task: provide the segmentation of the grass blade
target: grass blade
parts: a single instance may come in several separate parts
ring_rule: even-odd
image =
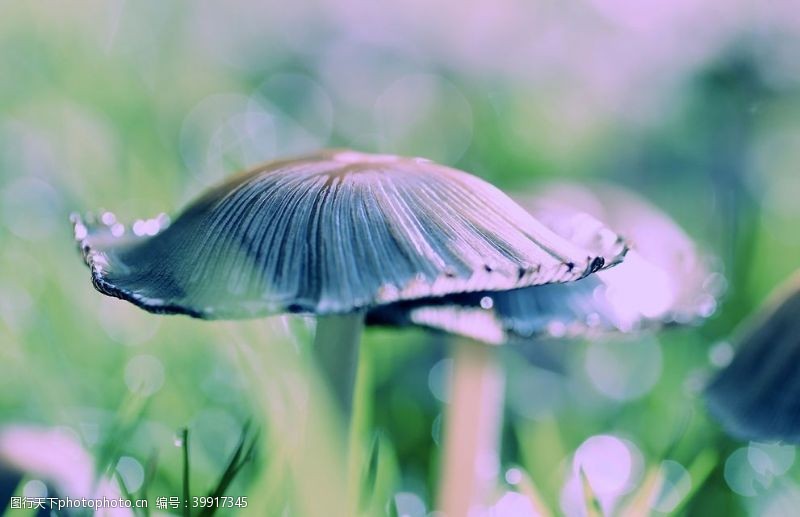
[[[149,457],[145,469],[145,475],[140,492],[139,499],[146,501],[148,500],[148,489],[155,478],[158,461],[158,452],[154,449]],[[146,517],[150,517],[151,513],[148,505],[143,508],[143,515]]]
[[[515,488],[530,501],[537,516],[542,517],[551,517],[553,514],[545,502],[540,491],[533,481],[529,474],[520,466],[515,467],[519,472],[521,477]]]
[[[679,513],[685,505],[689,503],[705,484],[711,474],[718,465],[719,458],[717,452],[712,449],[705,449],[698,454],[696,458],[689,467],[688,471],[692,481],[692,487],[690,491],[674,510],[675,515]]]
[[[637,517],[651,513],[650,505],[662,489],[664,481],[663,474],[657,465],[649,469],[642,484],[619,512],[620,517]]]
[[[603,517],[603,512],[599,501],[582,467],[579,471],[586,512],[587,517]]]
[[[367,466],[363,473],[360,485],[360,507],[363,512],[367,508],[374,493],[376,484],[380,459],[382,435],[380,431],[376,431],[373,435],[370,447]]]
[[[209,495],[211,497],[222,497],[243,467],[253,459],[255,449],[259,436],[256,432],[250,438],[250,424],[248,421],[243,428],[238,444],[227,465],[227,466],[215,488]],[[217,508],[213,506],[208,506],[201,511],[200,517],[209,517],[213,515]]]
[[[181,442],[183,458],[183,492],[184,506],[183,513],[184,517],[191,517],[191,512],[189,507],[190,491],[190,476],[189,443],[189,433],[188,428],[184,427],[181,431]]]
[[[98,472],[111,477],[117,461],[120,455],[120,448],[123,444],[128,442],[139,425],[144,419],[144,415],[148,407],[149,399],[138,397],[131,397],[124,402],[119,412],[98,451],[96,464]]]

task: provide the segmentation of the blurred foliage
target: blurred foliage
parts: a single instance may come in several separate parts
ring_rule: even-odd
[[[768,458],[786,469],[739,461],[743,444],[730,440],[708,419],[697,393],[716,366],[711,355],[780,280],[797,268],[800,248],[796,222],[800,214],[800,72],[796,60],[800,23],[789,2],[774,2],[755,13],[747,2],[672,3],[504,1],[374,4],[358,0],[281,4],[270,2],[64,2],[0,2],[0,337],[0,426],[22,421],[71,430],[102,463],[125,455],[145,467],[156,450],[157,468],[147,492],[150,498],[181,494],[181,449],[173,445],[178,428],[190,427],[191,480],[197,496],[211,491],[228,465],[248,420],[263,430],[255,460],[245,465],[227,493],[249,496],[252,514],[326,514],[343,505],[339,426],[312,371],[309,322],[299,317],[250,322],[214,323],[154,316],[94,292],[69,232],[68,213],[106,206],[125,221],[176,210],[209,184],[254,162],[328,146],[425,156],[478,174],[508,190],[525,191],[538,180],[598,178],[625,184],[653,199],[719,260],[730,287],[715,316],[704,326],[627,339],[621,344],[557,343],[566,360],[566,374],[534,367],[520,350],[504,351],[509,374],[502,475],[521,493],[526,486],[505,470],[517,465],[554,513],[573,513],[583,493],[571,463],[593,436],[611,436],[630,456],[623,487],[591,493],[594,509],[631,504],[661,475],[670,481],[658,496],[638,498],[646,507],[697,515],[791,515],[800,500],[800,478],[792,447]],[[372,358],[372,436],[362,506],[368,514],[425,515],[435,494],[446,366],[446,337],[422,332],[375,329],[364,340]],[[146,407],[124,434],[129,407],[144,398]]]

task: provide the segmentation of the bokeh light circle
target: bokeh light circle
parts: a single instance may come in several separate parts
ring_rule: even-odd
[[[251,98],[240,94],[214,94],[202,100],[186,115],[181,128],[179,140],[181,155],[186,166],[193,175],[204,185],[216,183],[233,171],[246,168],[274,157],[276,150],[276,125],[273,115]]]
[[[662,369],[662,353],[659,343],[651,336],[638,336],[634,338],[622,339],[595,342],[589,345],[585,355],[584,367],[592,386],[600,393],[611,399],[625,401],[637,399],[647,394],[658,382]]]
[[[671,460],[663,460],[659,467],[659,476],[661,480],[660,489],[650,502],[650,507],[658,512],[669,513],[673,512],[691,491],[692,485],[691,477],[688,471],[678,462]]]
[[[165,378],[165,373],[163,365],[159,359],[151,355],[138,355],[130,360],[126,365],[124,375],[125,381],[128,388],[132,393],[145,397],[153,395],[160,390],[163,385]]]
[[[134,493],[140,490],[144,482],[145,473],[142,464],[134,458],[129,456],[122,456],[117,463],[116,469],[123,481],[126,489],[130,493]]]
[[[582,470],[586,476],[593,489],[598,495],[617,494],[625,491],[634,473],[634,458],[629,448],[623,440],[611,435],[597,435],[589,438],[582,443],[575,452],[573,460],[573,472],[577,473]]]
[[[453,164],[461,158],[471,143],[473,131],[473,115],[470,103],[450,81],[432,74],[412,74],[400,78],[383,91],[375,103],[374,114],[378,131],[378,150],[386,153],[421,156],[446,164]]]
[[[437,362],[431,369],[428,376],[428,385],[431,392],[439,401],[446,403],[450,402],[450,386],[453,369],[453,359],[446,358]]]
[[[46,485],[42,480],[34,479],[29,481],[23,486],[22,493],[24,497],[32,499],[46,497],[48,496],[48,489]]]
[[[333,129],[334,112],[331,98],[321,85],[308,76],[297,73],[277,73],[266,78],[251,96],[251,111],[258,112],[266,109],[272,116],[272,120],[275,126],[275,148],[280,150],[282,155],[301,154],[314,151],[327,146]]]
[[[0,213],[7,228],[16,236],[26,240],[35,241],[48,237],[60,226],[61,214],[61,198],[57,191],[48,183],[39,178],[23,177],[13,182],[3,189],[0,200],[2,200]]]

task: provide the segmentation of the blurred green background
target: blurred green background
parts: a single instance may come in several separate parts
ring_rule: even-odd
[[[728,358],[732,332],[798,264],[800,199],[800,16],[792,2],[591,0],[570,2],[507,0],[377,3],[360,0],[295,2],[111,2],[0,2],[0,425],[31,423],[68,430],[99,458],[110,442],[122,477],[137,490],[152,451],[159,451],[156,474],[147,491],[152,497],[180,495],[182,451],[172,443],[179,427],[190,426],[193,491],[202,495],[215,484],[249,419],[262,430],[256,459],[238,476],[229,494],[249,496],[253,516],[321,512],[339,494],[334,422],[307,407],[324,407],[325,390],[309,383],[311,323],[299,317],[224,324],[155,316],[94,292],[71,235],[69,212],[107,208],[124,221],[175,211],[209,185],[239,169],[261,161],[331,146],[423,156],[472,172],[509,191],[526,192],[536,180],[612,180],[640,192],[675,218],[703,247],[717,255],[729,288],[714,317],[702,326],[611,342],[566,343],[567,374],[548,373],[526,360],[525,350],[507,350],[508,388],[501,472],[517,467],[529,474],[555,514],[581,515],[579,491],[570,463],[574,454],[612,454],[614,484],[598,495],[607,510],[638,490],[654,468],[667,473],[668,487],[651,505],[654,512],[694,515],[793,515],[800,502],[800,469],[793,449],[732,441],[708,418],[698,394],[707,378]],[[428,515],[435,493],[442,407],[449,364],[443,337],[420,331],[370,330],[363,345],[371,357],[374,387],[372,420],[381,444],[378,480],[369,486],[377,514]],[[311,465],[293,461],[298,447],[320,451]],[[311,430],[300,438],[291,427],[299,415],[312,420]]]

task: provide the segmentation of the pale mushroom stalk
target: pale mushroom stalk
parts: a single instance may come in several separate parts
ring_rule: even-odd
[[[439,492],[437,506],[448,516],[467,516],[472,508],[485,505],[496,488],[497,473],[500,465],[500,448],[504,407],[505,375],[499,356],[501,351],[495,347],[467,338],[460,338],[451,343],[451,355],[453,362],[449,402],[446,406],[443,418],[443,449],[440,469],[442,482]]]

